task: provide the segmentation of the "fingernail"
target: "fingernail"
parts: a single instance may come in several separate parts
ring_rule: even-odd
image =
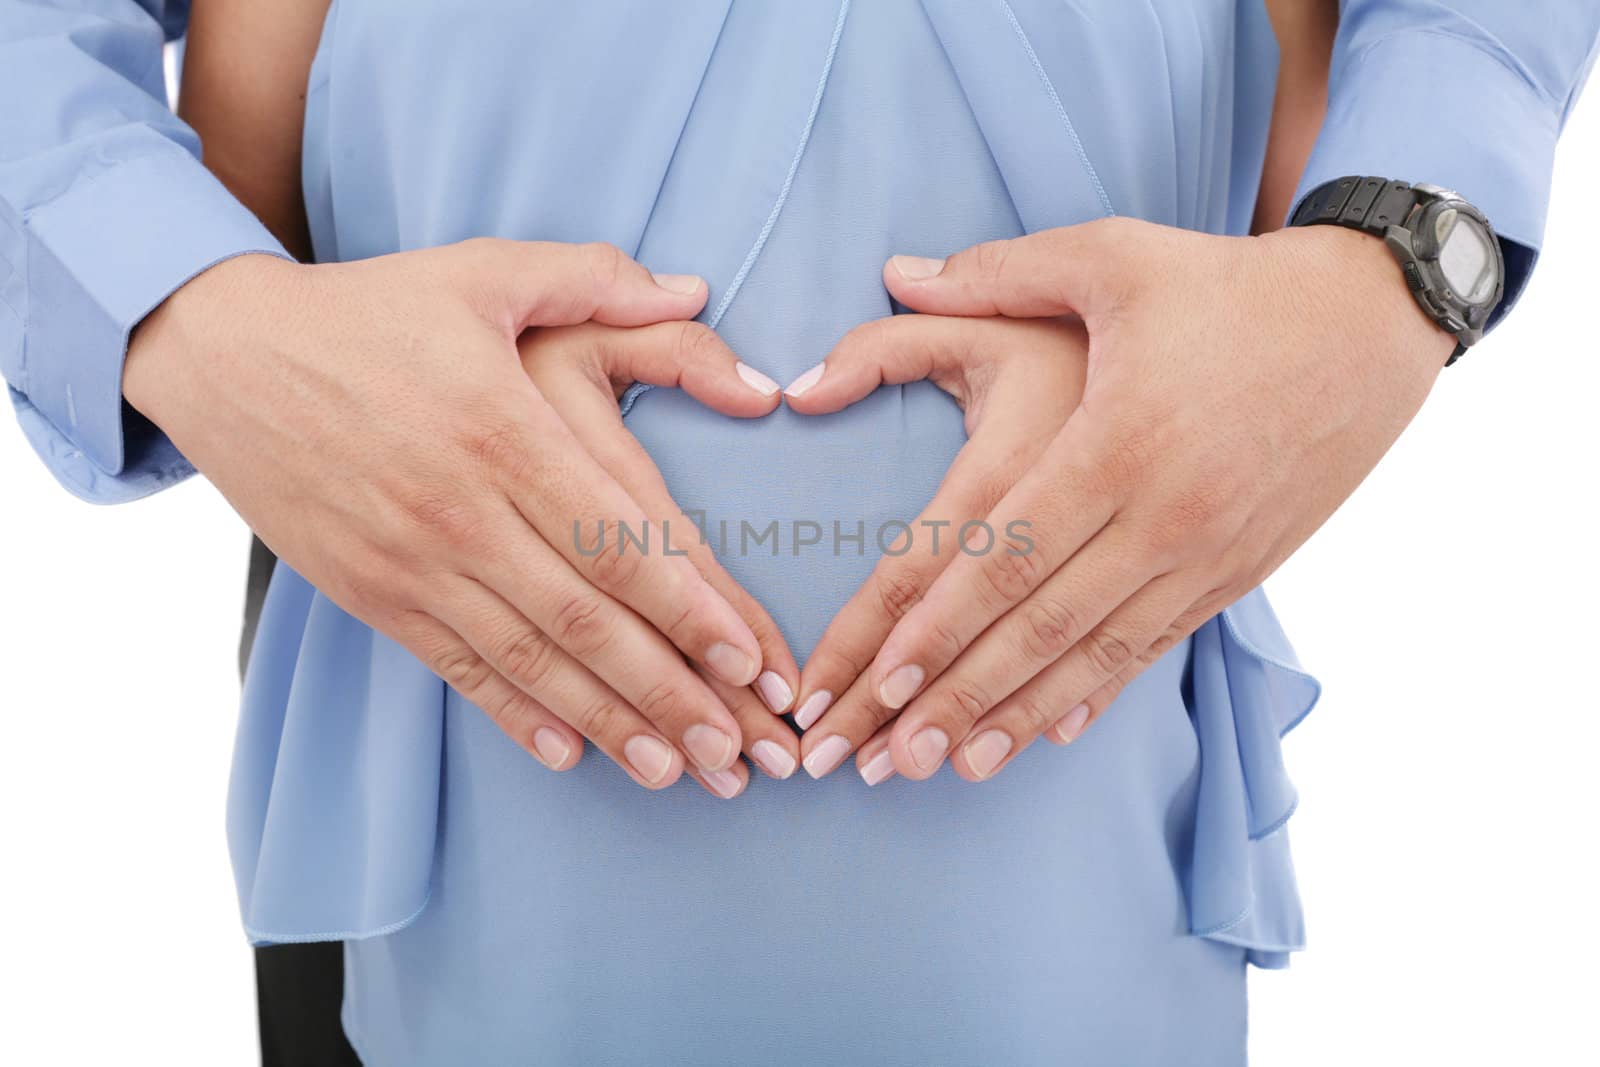
[[[658,286],[670,292],[683,295],[691,294],[697,291],[703,281],[698,275],[660,274],[652,273],[652,278]]]
[[[826,366],[825,362],[814,366],[792,381],[784,390],[786,395],[792,397],[799,397],[818,383],[823,376]]]
[[[879,687],[879,697],[884,706],[891,709],[899,709],[911,699],[921,685],[924,677],[924,671],[920,666],[909,664],[897,668],[889,674]]]
[[[981,778],[986,778],[995,771],[1010,752],[1014,743],[1009,734],[1000,729],[991,729],[980,734],[963,747],[963,753],[972,772]]]
[[[744,786],[743,780],[736,774],[730,770],[721,771],[702,771],[701,775],[703,779],[720,798],[730,799],[738,794]]]
[[[921,770],[929,770],[937,767],[948,751],[949,743],[948,735],[941,729],[934,727],[928,727],[917,733],[910,742],[910,754],[915,765]]]
[[[775,714],[781,714],[787,710],[793,699],[793,692],[783,678],[771,671],[764,671],[756,678],[755,687],[764,701]]]
[[[850,751],[849,740],[840,735],[832,735],[819,744],[802,762],[808,774],[815,779],[819,779],[836,768]]]
[[[781,387],[776,381],[740,360],[736,365],[736,371],[743,381],[765,397],[769,397],[777,393]]]
[[[795,770],[796,762],[793,756],[779,744],[771,740],[763,739],[752,746],[752,755],[759,766],[771,776],[780,780],[788,778]]]
[[[1062,744],[1069,743],[1077,738],[1085,728],[1090,712],[1089,706],[1085,702],[1077,706],[1067,713],[1055,728],[1057,736]]]
[[[734,739],[720,729],[704,724],[695,724],[687,729],[683,736],[684,745],[700,769],[707,771],[725,769],[736,756]]]
[[[866,761],[860,768],[860,774],[868,786],[875,786],[886,780],[895,773],[892,758],[887,748]]]
[[[705,663],[722,681],[735,686],[749,685],[760,666],[745,653],[733,645],[723,642],[713,644],[706,654]]]
[[[648,735],[635,735],[624,744],[624,755],[635,771],[649,783],[657,784],[665,777],[671,765],[672,757],[670,747],[658,738]]]
[[[937,276],[945,267],[945,260],[905,255],[895,255],[891,260],[897,271],[905,278],[912,281],[923,280]]]
[[[549,727],[540,727],[535,733],[533,740],[535,751],[543,763],[552,769],[556,769],[565,763],[571,752],[571,748],[561,733]]]
[[[808,697],[795,714],[795,723],[802,730],[808,729],[818,720],[831,704],[833,699],[832,692],[825,690],[820,690]]]

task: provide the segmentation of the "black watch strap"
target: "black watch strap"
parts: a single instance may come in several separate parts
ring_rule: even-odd
[[[1322,184],[1305,197],[1291,221],[1291,225],[1333,224],[1359,230],[1382,237],[1390,226],[1403,225],[1423,197],[1410,183],[1375,177],[1348,176]]]
[[[1415,210],[1428,194],[1418,191],[1410,183],[1371,176],[1347,176],[1327,182],[1311,191],[1302,201],[1290,221],[1291,226],[1330,224],[1357,230],[1384,239],[1391,226],[1404,226]],[[1424,284],[1415,262],[1401,262],[1407,286],[1417,295]],[[1446,362],[1446,366],[1454,363],[1468,348],[1458,337],[1457,344]],[[1425,306],[1430,315],[1437,314]]]

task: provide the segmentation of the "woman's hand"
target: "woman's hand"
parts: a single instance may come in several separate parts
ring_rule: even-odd
[[[1023,320],[902,315],[867,323],[846,335],[824,362],[791,385],[785,400],[801,414],[829,414],[865,397],[876,388],[928,378],[954,398],[964,413],[968,437],[932,500],[913,526],[909,544],[900,555],[884,554],[865,583],[830,624],[804,668],[797,721],[807,731],[802,741],[805,768],[815,777],[830,772],[854,749],[862,776],[874,786],[893,773],[888,725],[900,712],[885,703],[865,669],[906,612],[926,595],[940,575],[970,552],[982,557],[1026,549],[1035,532],[1023,524],[990,528],[984,524],[1001,497],[1037,463],[1082,396],[1088,343],[1082,323],[1073,318]]]
[[[617,400],[635,382],[680,388],[712,409],[733,417],[760,417],[776,408],[778,385],[738,361],[714,331],[696,322],[673,322],[634,328],[617,328],[597,324],[529,330],[518,345],[527,374],[583,446],[644,511],[653,529],[663,532],[664,543],[650,545],[649,552],[683,552],[709,584],[736,609],[759,641],[764,669],[752,688],[730,686],[701,667],[698,671],[739,724],[746,754],[773,778],[788,778],[798,766],[798,737],[777,715],[789,709],[799,672],[785,641],[767,611],[724,570],[692,521],[677,507],[651,457],[624,426]],[[722,796],[735,784],[724,777],[709,780],[690,767],[708,789]],[[740,792],[749,780],[742,763],[721,774],[735,776]],[[593,548],[594,530],[581,531],[587,551]],[[600,550],[617,552],[619,543],[608,540]]]
[[[707,299],[702,279],[653,275],[612,247],[478,240],[343,264],[302,266],[259,255],[230,260],[199,275],[143,320],[130,345],[123,392],[212,481],[273,551],[341,607],[402,644],[545,764],[563,770],[578,759],[574,732],[590,738],[643,786],[660,789],[681,775],[685,752],[715,789],[736,793],[741,734],[734,715],[683,658],[685,654],[729,687],[748,686],[760,672],[762,649],[747,623],[685,557],[580,553],[573,525],[641,528],[646,511],[576,438],[518,361],[517,339],[527,328],[595,322],[629,327],[692,318]]]
[[[889,709],[903,709],[888,739],[893,768],[924,779],[952,752],[957,772],[977,780],[994,774],[1041,731],[1068,742],[1102,711],[1129,678],[1260,582],[1319,527],[1366,476],[1419,409],[1454,343],[1416,308],[1388,251],[1372,237],[1331,227],[1289,230],[1258,238],[1217,237],[1124,219],[1112,219],[974,247],[945,262],[896,258],[884,269],[890,294],[912,309],[940,315],[1034,317],[1081,315],[1091,341],[1082,403],[988,514],[997,531],[1020,519],[1030,522],[1035,552],[956,557],[889,635],[866,670],[867,685]]]

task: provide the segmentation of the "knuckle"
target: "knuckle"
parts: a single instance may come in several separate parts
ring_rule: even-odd
[[[885,616],[894,621],[901,620],[922,598],[923,592],[920,584],[913,576],[902,571],[890,569],[874,577],[874,587],[881,607]]]
[[[837,693],[844,691],[842,687],[855,679],[867,669],[876,653],[876,646],[870,649],[857,648],[840,639],[829,640],[825,635],[823,640],[808,658],[806,664],[808,678],[814,679],[823,687]]]
[[[609,695],[599,694],[577,704],[569,716],[564,716],[567,722],[587,738],[601,744],[620,732],[626,721],[626,708]]]
[[[325,594],[347,613],[371,625],[385,616],[392,608],[392,574],[361,568],[341,578],[319,582]]]
[[[983,562],[981,572],[990,591],[1000,604],[1010,604],[1019,601],[1035,588],[1044,578],[1042,556],[1037,551],[1025,550],[1020,546],[1016,552],[1008,545],[1002,549],[989,553]]]
[[[1010,245],[1008,241],[985,241],[973,247],[971,251],[971,265],[974,272],[980,279],[987,281],[997,281],[1004,277],[1006,266],[1010,253]]]
[[[502,251],[503,239],[481,236],[477,236],[462,240],[455,246],[459,253],[465,257],[470,264],[480,267],[488,266]]]
[[[940,617],[927,620],[920,644],[932,655],[919,658],[941,663],[953,662],[964,648],[963,636]]]
[[[638,698],[636,706],[639,712],[652,722],[660,726],[673,723],[685,717],[689,710],[689,703],[677,685],[670,681],[654,683]]]
[[[545,688],[558,662],[553,647],[543,634],[530,628],[521,628],[500,639],[495,646],[494,657],[502,672],[525,690],[537,691]]]
[[[1103,677],[1115,676],[1132,660],[1133,654],[1129,644],[1111,630],[1100,628],[1091,633],[1082,643],[1084,654],[1092,668]]]
[[[450,687],[470,699],[483,688],[490,676],[491,670],[487,662],[465,645],[436,651],[429,661],[429,668]]]
[[[476,544],[483,527],[483,519],[478,509],[454,489],[428,489],[416,490],[399,504],[404,517],[408,523],[449,546],[461,549]]]
[[[1022,729],[1016,732],[1026,737],[1035,737],[1052,727],[1061,717],[1061,712],[1054,702],[1048,700],[1038,693],[1023,691],[1014,698],[1008,710]]]
[[[1208,484],[1188,486],[1176,493],[1166,504],[1164,522],[1169,529],[1187,531],[1209,531],[1223,513],[1223,502],[1220,490]]]
[[[852,697],[829,710],[827,718],[828,732],[840,734],[851,739],[857,746],[875,734],[878,729],[895,718],[899,713],[883,706],[874,698],[857,699]]]
[[[979,684],[972,679],[962,678],[951,683],[945,694],[946,698],[954,707],[959,718],[965,722],[973,722],[979,719],[994,706],[987,691]]]
[[[1095,239],[1107,242],[1110,247],[1125,243],[1144,232],[1145,228],[1139,221],[1125,216],[1115,215],[1092,220],[1084,227],[1084,231]]]
[[[679,365],[689,365],[709,362],[720,352],[721,343],[716,333],[705,324],[692,320],[688,320],[677,324],[676,350]]]
[[[1065,604],[1053,597],[1035,596],[1022,604],[1018,638],[1021,651],[1028,662],[1054,662],[1072,645],[1082,631],[1074,612]]]
[[[505,479],[518,480],[527,472],[534,458],[534,450],[528,435],[523,428],[508,422],[495,422],[468,431],[462,436],[461,447],[468,457],[480,470]]]
[[[558,607],[551,626],[552,635],[558,644],[580,660],[588,658],[604,646],[611,636],[610,627],[601,603],[597,597],[579,594],[567,597]]]
[[[475,702],[476,706],[486,714],[506,736],[530,753],[536,752],[533,736],[541,722],[532,713],[536,705],[531,699],[513,690],[495,693],[487,699]]]
[[[1141,422],[1122,424],[1107,440],[1098,458],[1098,468],[1104,483],[1111,488],[1124,488],[1142,484],[1155,466],[1154,456],[1158,449],[1157,434]]]
[[[855,327],[841,341],[835,354],[835,359],[840,353],[862,355],[877,352],[881,353],[891,348],[895,343],[898,328],[902,325],[895,321],[896,317],[890,317],[870,320]]]
[[[607,288],[615,284],[623,274],[628,258],[618,247],[607,242],[592,242],[583,246],[583,254],[592,280],[598,288]]]
[[[643,549],[629,545],[621,539],[624,535],[619,523],[611,522],[612,530],[608,531],[608,535],[615,535],[615,539],[601,543],[610,546],[588,560],[592,575],[597,584],[608,590],[618,590],[630,587],[640,579],[644,565]]]

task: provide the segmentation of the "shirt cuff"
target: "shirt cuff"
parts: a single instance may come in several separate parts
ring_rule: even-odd
[[[1506,267],[1505,294],[1489,325],[1497,323],[1519,297],[1532,270],[1544,231],[1562,105],[1548,98],[1492,46],[1436,30],[1418,29],[1395,32],[1374,40],[1334,66],[1327,115],[1294,200],[1295,207],[1316,186],[1345,175],[1373,175],[1451,188],[1479,208],[1500,236]]]
[[[26,213],[14,233],[0,232],[20,245],[20,256],[10,247],[0,248],[23,283],[6,286],[0,300],[0,355],[10,349],[17,363],[11,392],[25,436],[64,487],[87,500],[111,504],[147,495],[194,473],[169,440],[122,401],[121,381],[129,334],[145,315],[196,274],[237,254],[262,253],[290,258],[270,233],[187,149],[151,131],[149,150],[81,176],[67,191]]]

